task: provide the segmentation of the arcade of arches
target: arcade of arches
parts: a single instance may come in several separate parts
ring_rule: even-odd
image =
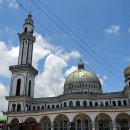
[[[101,113],[96,116],[95,121],[91,121],[91,119],[88,115],[81,113],[79,114],[78,114],[74,117],[72,122],[69,122],[69,118],[65,115],[64,114],[58,115],[55,117],[53,122],[52,123],[50,117],[49,119],[50,114],[49,116],[45,116],[41,117],[40,121],[38,123],[35,118],[31,117],[27,118],[24,122],[26,123],[22,126],[16,125],[17,126],[12,126],[11,125],[10,130],[45,130],[129,130],[130,119],[130,115],[129,115],[125,113],[121,113],[116,116],[115,121],[113,121],[109,115],[104,113]],[[16,118],[15,118],[10,122],[18,124],[19,122],[20,121]]]

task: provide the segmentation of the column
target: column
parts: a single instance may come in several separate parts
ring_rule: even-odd
[[[91,124],[92,130],[96,130],[96,122],[91,122]]]
[[[54,123],[51,123],[51,130],[54,130]]]
[[[112,122],[112,124],[111,122],[113,130],[117,130],[117,127],[116,122]]]
[[[74,122],[70,122],[68,123],[68,127],[69,129],[67,130],[75,130],[75,123]]]

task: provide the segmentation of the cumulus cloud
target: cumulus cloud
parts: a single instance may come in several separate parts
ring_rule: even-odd
[[[72,66],[72,67],[67,70],[66,69],[65,76],[67,76],[79,68],[76,66]]]
[[[67,63],[61,58],[53,54],[50,54],[46,59],[44,67],[44,71],[36,78],[35,95],[36,97],[43,96],[53,96],[61,94],[63,91],[64,77],[62,73],[63,68],[67,66]]]
[[[39,61],[44,58],[45,58],[45,64],[43,65],[43,69],[36,78],[35,87],[35,97],[41,97],[45,96],[46,97],[51,96],[55,96],[63,93],[63,89],[65,78],[65,74],[63,73],[63,69],[68,65],[68,61],[72,58],[79,58],[80,56],[79,52],[74,50],[73,50],[70,52],[66,52],[63,47],[58,47],[54,46],[46,41],[42,36],[38,35],[37,38],[35,45],[38,44],[39,47],[40,45],[39,50],[37,46],[34,51],[34,60],[38,66],[38,61]],[[39,55],[39,57],[42,57],[36,60],[35,56],[36,55],[36,49],[37,51],[37,55]],[[42,53],[45,52],[47,53]]]
[[[17,9],[19,6],[19,5],[16,0],[9,0],[9,8],[13,8]]]
[[[120,26],[118,25],[112,25],[104,31],[108,34],[118,34],[120,30]]]
[[[36,78],[35,87],[35,97],[52,96],[58,95],[62,93],[63,93],[63,89],[65,77],[65,73],[63,73],[63,70],[68,66],[68,62],[73,58],[79,58],[80,56],[79,52],[75,50],[73,50],[70,52],[66,52],[64,48],[63,47],[55,46],[50,43],[49,44],[47,40],[40,35],[36,33],[35,32],[36,38],[36,43],[34,44],[33,57],[33,64],[38,70],[40,64],[40,67],[39,74]],[[0,59],[2,59],[2,61],[0,65],[0,76],[7,78],[10,78],[11,76],[9,71],[8,68],[11,65],[16,65],[18,61],[19,48],[18,46],[14,47],[12,46],[8,47],[6,43],[2,41],[0,41],[0,53],[1,51]],[[42,67],[41,68],[41,63],[42,65]],[[43,63],[40,62],[45,62]],[[67,71],[66,74],[68,73]]]
[[[101,76],[100,74],[97,74],[98,77],[101,83],[101,85],[103,85],[105,80],[109,79],[106,77],[108,76],[103,75],[105,76]]]
[[[1,101],[2,105],[0,105],[0,114],[2,111],[6,111],[7,109],[7,101],[5,100],[5,96],[9,95],[8,94],[8,92],[7,87],[5,87],[0,81],[0,103]]]
[[[19,49],[19,47],[9,47],[2,41],[0,41],[0,59],[2,59],[1,63],[0,64],[0,69],[1,67],[0,72],[0,76],[6,77],[10,77],[10,73],[8,67],[9,69],[9,65],[12,65],[17,64]]]

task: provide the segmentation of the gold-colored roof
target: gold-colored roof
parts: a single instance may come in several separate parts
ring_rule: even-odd
[[[96,75],[97,74],[95,74],[88,70],[83,69],[79,69],[73,72],[66,78],[65,82],[65,86],[68,85],[76,83],[93,83],[100,84],[100,81]]]
[[[124,73],[124,75],[125,77],[130,76],[130,65],[129,65],[125,68]]]

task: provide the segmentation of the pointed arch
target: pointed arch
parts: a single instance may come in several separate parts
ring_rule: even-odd
[[[21,104],[18,104],[17,107],[17,111],[21,111]]]
[[[40,120],[40,125],[42,130],[51,130],[51,122],[49,117],[47,116],[43,116]]]
[[[20,94],[21,83],[21,79],[18,79],[17,81],[16,92],[16,96],[19,96]]]
[[[31,96],[31,81],[29,81],[28,93],[28,96]]]
[[[130,121],[130,115],[129,115],[125,113],[121,113],[117,115],[115,119],[115,122],[119,124],[121,128],[121,130],[128,130],[129,129]]]
[[[98,125],[100,130],[101,129],[102,130],[102,129],[106,129],[107,127],[107,130],[111,130],[111,124],[112,120],[110,116],[108,114],[104,113],[101,113],[97,115],[95,119],[95,121]]]
[[[63,114],[59,114],[61,115],[56,116],[54,120],[54,130],[63,129],[63,130],[67,130],[67,125],[69,122],[69,120],[67,116]]]
[[[91,120],[89,116],[83,113],[81,113],[77,114],[74,118],[73,121],[75,125],[76,130],[87,129],[89,129],[91,125]]]
[[[73,102],[71,100],[69,103],[69,107],[73,107]]]

